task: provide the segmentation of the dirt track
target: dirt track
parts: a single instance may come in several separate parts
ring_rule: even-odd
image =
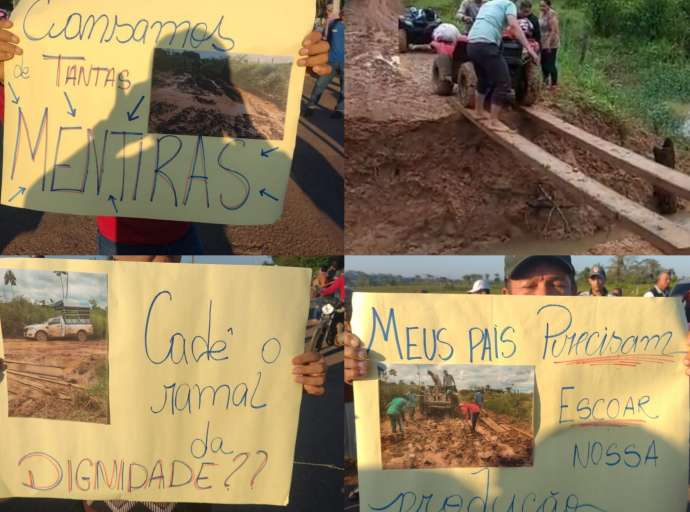
[[[497,147],[461,116],[455,97],[440,97],[432,93],[430,76],[433,53],[418,51],[398,55],[395,19],[401,7],[397,0],[354,0],[349,4],[350,14],[347,48],[349,81],[346,140],[348,155],[346,179],[346,250],[354,254],[387,253],[474,253],[537,252],[542,248],[563,253],[628,254],[657,253],[657,249],[636,236],[617,228],[615,221],[586,205],[575,203],[531,169]],[[509,124],[519,125],[522,134],[580,170],[643,205],[651,207],[652,194],[650,185],[603,162],[586,152],[545,131],[522,126],[519,113],[509,113],[504,120]],[[604,123],[580,113],[556,112],[566,120],[593,133],[646,155],[650,154],[655,140],[642,132],[621,134]],[[537,207],[545,199],[542,189],[552,196],[568,220],[568,229],[559,217],[548,220],[549,210]],[[682,158],[678,169],[690,171],[690,163]],[[541,104],[553,107],[553,100],[547,94]]]
[[[272,103],[242,89],[234,87],[234,100],[212,81],[207,80],[218,89],[210,91],[198,86],[190,74],[176,75],[172,73],[158,73],[155,79],[157,85],[153,89],[151,112],[152,110],[150,132],[181,135],[192,134],[202,134],[206,136],[277,140],[282,139],[286,113]]]
[[[405,421],[405,437],[392,433],[390,423],[387,418],[381,418],[381,444],[383,467],[387,469],[446,467],[486,467],[509,466],[532,466],[533,442],[530,425],[516,424],[510,417],[500,417],[485,410],[480,417],[475,434],[471,432],[467,420],[454,417],[434,418],[423,417],[418,413],[415,419]]]
[[[11,416],[65,419],[103,423],[107,422],[107,404],[97,404],[94,399],[78,394],[84,388],[91,388],[97,384],[99,367],[107,366],[108,345],[106,340],[90,340],[83,343],[75,340],[38,342],[29,340],[6,339],[4,343],[5,357],[8,362],[9,371],[15,371],[26,374],[24,376],[8,373],[9,409]],[[11,361],[24,362],[61,367],[57,368],[19,364]],[[49,383],[46,379],[57,380],[74,385],[74,387]],[[43,379],[31,379],[27,374],[37,374]]]

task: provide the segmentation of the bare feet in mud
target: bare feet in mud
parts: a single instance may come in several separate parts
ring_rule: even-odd
[[[501,133],[516,134],[517,132],[516,130],[506,125],[501,122],[496,120],[491,120],[493,121],[489,121],[488,126],[491,130],[497,133]]]

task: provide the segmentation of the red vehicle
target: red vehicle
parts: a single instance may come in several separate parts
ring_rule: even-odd
[[[440,95],[452,95],[454,84],[458,84],[458,94],[464,108],[474,108],[477,79],[473,64],[467,56],[467,46],[469,42],[467,35],[463,35],[453,43],[442,41],[433,41],[431,45],[438,55],[434,60],[432,78],[434,85],[435,92]],[[539,66],[533,62],[518,40],[513,38],[509,31],[503,37],[503,55],[507,62],[510,72],[514,99],[519,105],[530,106],[537,102],[541,95],[542,78]],[[539,54],[539,42],[529,39],[530,46]]]

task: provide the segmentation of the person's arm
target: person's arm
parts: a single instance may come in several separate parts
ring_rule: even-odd
[[[0,83],[4,83],[5,79],[5,62],[9,61],[16,55],[20,55],[23,53],[22,49],[18,46],[19,38],[7,29],[11,29],[13,25],[11,21],[7,19],[2,19],[0,22]]]
[[[516,38],[527,51],[535,63],[539,61],[539,57],[534,50],[530,47],[529,42],[526,37],[520,25],[516,16],[509,14],[507,16],[508,24]]]
[[[644,298],[654,298],[654,295],[650,290],[643,295]]]
[[[325,360],[321,354],[316,352],[306,352],[292,359],[293,367],[293,373],[295,382],[302,384],[305,392],[311,395],[320,396],[325,394],[325,386],[327,366]]]

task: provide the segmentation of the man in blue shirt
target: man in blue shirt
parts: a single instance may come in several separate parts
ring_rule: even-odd
[[[501,110],[509,101],[511,93],[511,81],[509,69],[501,51],[502,35],[505,29],[510,27],[513,35],[529,53],[536,64],[538,56],[530,47],[528,41],[519,24],[517,16],[517,6],[510,0],[489,0],[481,8],[469,33],[468,55],[474,65],[478,81],[475,102],[477,118],[487,119],[484,107],[486,97],[491,91],[491,105],[489,117],[489,126],[496,131],[508,131],[507,127],[501,124],[498,118]]]
[[[319,77],[309,100],[305,114],[307,116],[311,115],[316,108],[320,100],[322,95],[336,76],[340,76],[340,91],[336,108],[331,117],[336,118],[342,118],[344,115],[344,88],[345,48],[345,31],[344,14],[341,9],[339,17],[332,21],[327,30],[327,39],[330,45],[329,58],[329,63],[332,69],[330,74]]]

